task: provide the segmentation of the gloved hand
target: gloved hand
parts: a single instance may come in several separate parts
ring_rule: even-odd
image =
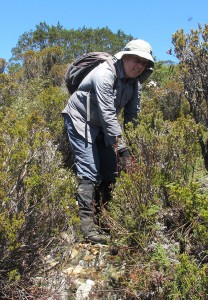
[[[128,170],[128,166],[130,166],[131,162],[131,155],[128,149],[126,148],[124,149],[122,149],[118,151],[119,159],[119,165],[122,171],[126,172]]]

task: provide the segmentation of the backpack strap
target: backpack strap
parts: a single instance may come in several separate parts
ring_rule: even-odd
[[[90,120],[90,90],[87,95],[87,122],[91,121]]]
[[[106,61],[111,68],[115,76],[117,76],[116,71],[115,64],[114,66],[115,60],[114,62],[113,58],[108,58]]]

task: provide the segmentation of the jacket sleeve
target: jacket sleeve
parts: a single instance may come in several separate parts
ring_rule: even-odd
[[[140,100],[142,91],[142,87],[139,81],[136,81],[134,84],[133,95],[131,99],[127,104],[124,109],[124,128],[127,123],[132,122],[135,126],[138,122],[138,114],[140,111]]]
[[[98,111],[100,119],[103,129],[110,144],[112,145],[116,144],[118,136],[120,138],[122,134],[122,130],[117,118],[117,114],[116,109],[114,103],[114,93],[113,89],[114,89],[115,76],[112,71],[108,68],[99,68],[95,74],[94,72],[93,81],[93,88],[96,96],[98,107]],[[125,145],[121,146],[125,148]]]

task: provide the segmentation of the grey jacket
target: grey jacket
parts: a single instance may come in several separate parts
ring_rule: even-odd
[[[120,111],[124,108],[124,125],[135,120],[140,109],[140,105],[141,85],[137,79],[129,79],[126,81],[121,59],[115,62],[116,76],[107,61],[101,64],[89,73],[81,83],[78,89],[70,98],[62,114],[66,113],[69,114],[75,127],[79,134],[85,138],[89,143],[94,143],[96,137],[100,131],[104,132],[106,145],[110,144],[112,145],[116,144],[117,138],[122,136],[122,129],[117,117]],[[118,150],[126,147],[124,140],[119,138]]]

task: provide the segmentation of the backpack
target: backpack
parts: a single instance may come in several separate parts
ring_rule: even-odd
[[[113,58],[112,55],[109,54],[105,52],[91,52],[83,55],[72,63],[68,65],[68,67],[65,75],[65,79],[66,85],[68,90],[71,95],[77,90],[79,85],[88,73],[101,63],[105,61],[109,62],[108,63],[111,67],[115,75],[116,75]]]

